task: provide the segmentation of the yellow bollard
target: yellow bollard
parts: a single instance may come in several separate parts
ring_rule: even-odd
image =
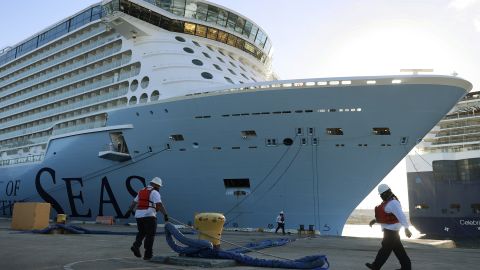
[[[220,246],[220,241],[224,223],[225,223],[225,218],[223,214],[219,213],[200,213],[195,215],[194,224],[194,228],[199,231],[199,239],[203,239],[212,242],[213,246],[218,249]]]
[[[66,215],[64,214],[58,214],[57,216],[56,223],[59,224],[65,224],[66,222]]]

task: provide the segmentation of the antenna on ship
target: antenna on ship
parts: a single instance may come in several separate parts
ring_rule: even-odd
[[[421,72],[427,73],[426,72],[430,73],[434,71],[434,69],[400,69],[400,72],[411,72],[413,76],[414,75],[418,75]]]

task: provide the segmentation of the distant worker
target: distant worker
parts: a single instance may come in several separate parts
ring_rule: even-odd
[[[411,270],[411,262],[400,240],[399,231],[403,225],[405,229],[405,233],[408,238],[410,238],[412,234],[409,229],[409,226],[405,215],[402,210],[401,205],[397,197],[393,193],[388,185],[384,184],[380,184],[378,187],[378,192],[383,201],[381,204],[375,207],[375,219],[371,220],[369,224],[371,228],[373,224],[380,223],[384,234],[381,247],[373,263],[366,263],[365,265],[370,269],[379,270],[387,260],[391,253],[393,251],[401,265],[401,270]]]
[[[276,219],[277,224],[277,228],[276,228],[275,232],[276,234],[281,227],[282,231],[283,235],[285,235],[285,218],[283,210],[282,212],[281,210],[278,216],[277,217],[277,221]]]
[[[156,212],[160,211],[164,216],[164,221],[168,223],[168,216],[165,208],[162,203],[159,191],[160,187],[162,187],[162,181],[159,177],[155,177],[150,181],[150,185],[140,190],[130,206],[126,214],[127,218],[136,206],[135,216],[137,224],[138,232],[136,236],[136,239],[131,248],[131,250],[136,257],[141,257],[140,248],[144,239],[144,247],[145,251],[143,259],[146,260],[150,260],[153,255],[153,245],[156,232],[157,224]]]

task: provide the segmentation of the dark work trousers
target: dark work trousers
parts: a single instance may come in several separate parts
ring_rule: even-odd
[[[392,251],[393,251],[395,255],[399,261],[401,265],[401,270],[411,270],[411,262],[402,244],[400,239],[399,232],[397,231],[384,229],[384,235],[382,243],[382,247],[380,249],[373,263],[374,269],[380,269],[388,259]]]
[[[138,232],[136,236],[136,239],[133,245],[136,248],[140,248],[144,239],[145,239],[144,244],[145,254],[144,252],[144,257],[151,258],[153,254],[152,250],[155,236],[157,227],[157,221],[156,217],[146,217],[142,218],[136,218],[137,224]]]
[[[276,234],[281,227],[283,235],[285,235],[285,228],[284,230],[285,225],[286,224],[277,222],[277,227],[275,231]]]

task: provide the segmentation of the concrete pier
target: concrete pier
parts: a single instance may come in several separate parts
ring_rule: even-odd
[[[134,257],[129,249],[134,239],[134,235],[92,235],[50,234],[46,235],[27,233],[21,233],[10,230],[10,219],[0,219],[0,269],[64,269],[68,270],[101,269],[105,270],[122,269],[203,269],[200,264],[196,266],[187,266],[175,264],[165,264],[160,260],[146,261]],[[320,254],[326,255],[330,263],[330,269],[335,270],[368,269],[363,264],[373,260],[380,245],[381,239],[375,238],[332,237],[321,236],[300,238],[296,235],[290,235],[289,238],[299,238],[295,241],[282,247],[264,249],[262,252],[285,258],[295,259],[309,255]],[[480,264],[480,249],[465,249],[452,247],[452,242],[445,242],[422,240],[404,241],[408,255],[412,259],[413,269],[432,270],[468,270],[477,269]],[[272,233],[227,231],[223,234],[223,239],[242,245],[255,241],[283,237]],[[95,230],[103,230],[136,233],[136,226],[112,225],[79,224],[79,226]],[[154,245],[154,255],[164,257],[177,256],[167,245],[163,235],[157,235]],[[221,264],[211,267],[225,269],[270,269],[266,268],[234,266],[230,264]],[[383,269],[398,269],[399,265],[393,253]],[[268,258],[268,256],[256,253],[248,253],[251,257]],[[223,243],[222,248],[227,249],[233,247]]]

